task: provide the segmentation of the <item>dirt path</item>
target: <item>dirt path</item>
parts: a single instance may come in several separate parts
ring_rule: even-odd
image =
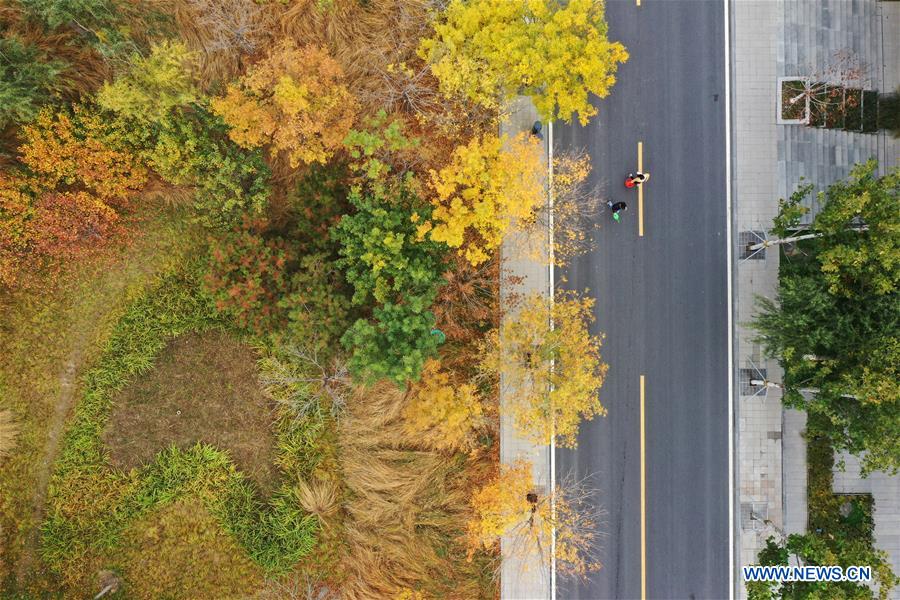
[[[49,481],[62,439],[67,419],[75,405],[78,377],[82,371],[91,336],[99,324],[110,306],[105,302],[98,302],[96,307],[71,325],[68,339],[72,340],[71,348],[59,373],[59,392],[46,431],[46,437],[41,454],[42,459],[37,467],[31,503],[31,522],[34,526],[27,538],[16,568],[16,580],[18,586],[23,587],[34,566],[39,540],[40,531],[39,527],[44,518]],[[110,294],[107,298],[116,298],[124,290],[124,281],[109,290]]]

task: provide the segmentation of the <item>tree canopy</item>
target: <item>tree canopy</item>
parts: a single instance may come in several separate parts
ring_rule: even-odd
[[[871,544],[865,540],[809,533],[805,534],[792,534],[780,541],[770,536],[758,557],[758,564],[765,566],[790,565],[789,560],[792,554],[801,565],[834,565],[844,567],[863,565],[872,567],[872,576],[882,590],[878,598],[886,598],[889,591],[896,582],[884,552],[872,549]],[[865,583],[849,581],[839,582],[813,582],[799,581],[783,582],[770,581],[766,582],[752,582],[747,584],[748,598],[752,600],[766,600],[804,598],[874,598],[872,591]]]
[[[570,121],[576,112],[583,125],[598,112],[590,103],[589,94],[606,97],[614,83],[618,64],[627,61],[628,55],[622,43],[608,41],[603,3],[596,0],[535,0],[516,2],[489,0],[451,0],[440,21],[434,24],[435,36],[422,41],[418,54],[429,61],[444,93],[463,96],[478,104],[493,106],[519,93],[529,95],[543,118]]]
[[[824,416],[828,435],[836,449],[863,456],[863,468],[896,471],[900,465],[900,395],[897,382],[900,359],[900,294],[897,289],[900,273],[900,206],[896,170],[880,178],[874,175],[874,162],[857,167],[847,181],[836,183],[818,197],[823,204],[810,228],[820,236],[799,243],[797,252],[783,260],[777,299],[760,299],[762,311],[755,324],[770,356],[778,357],[784,370],[784,404]],[[782,204],[782,216],[795,213],[785,221],[797,221],[797,197]]]
[[[246,149],[269,144],[273,155],[284,153],[292,167],[312,163],[325,163],[340,146],[349,132],[355,118],[356,102],[343,81],[343,72],[340,66],[326,51],[313,46],[298,47],[291,42],[285,41],[273,48],[266,58],[252,67],[237,83],[229,84],[225,95],[211,100],[212,109],[231,127],[230,137]]]
[[[516,223],[521,226],[533,221],[545,198],[542,176],[541,155],[536,141],[521,135],[511,140],[488,134],[455,149],[449,164],[437,172],[431,171],[431,186],[435,193],[434,208],[430,220],[423,221],[418,231],[420,236],[427,234],[433,240],[455,248],[473,265],[478,265],[488,260],[492,252],[499,248],[505,233]]]
[[[153,45],[148,58],[136,53],[131,57],[127,70],[112,82],[108,82],[98,91],[97,102],[106,109],[120,113],[134,119],[158,122],[165,120],[173,108],[186,105],[198,101],[199,93],[192,82],[191,71],[195,59],[183,43],[164,41]]]
[[[502,376],[504,386],[509,387],[511,400],[508,410],[518,430],[538,443],[547,444],[554,433],[559,446],[575,448],[579,426],[582,420],[607,413],[598,397],[607,368],[600,355],[601,337],[591,335],[587,327],[592,320],[593,299],[581,299],[571,294],[562,294],[552,303],[541,295],[527,297],[514,318],[508,318],[482,345],[482,368],[485,372]]]

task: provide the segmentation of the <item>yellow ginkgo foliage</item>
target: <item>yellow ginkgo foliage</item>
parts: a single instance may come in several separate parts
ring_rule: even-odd
[[[475,433],[484,421],[484,413],[481,400],[474,385],[466,383],[454,386],[449,372],[441,369],[439,361],[430,358],[425,364],[420,382],[413,388],[409,402],[404,411],[405,428],[412,439],[416,439],[431,447],[444,450],[471,450],[476,444]]]
[[[344,83],[342,68],[325,50],[312,46],[298,47],[289,41],[284,41],[273,48],[268,57],[255,65],[238,82],[229,85],[224,96],[212,99],[211,107],[229,126],[231,139],[247,149],[269,144],[274,157],[284,152],[293,168],[302,164],[325,163],[341,145],[352,126],[356,111],[356,102]]]
[[[431,186],[435,193],[434,208],[430,221],[423,223],[418,230],[420,236],[427,234],[434,240],[455,248],[474,266],[490,259],[490,254],[500,246],[503,236],[513,224],[525,225],[533,221],[545,198],[540,150],[537,141],[522,134],[510,140],[489,133],[456,148],[448,165],[438,171],[431,171]]]
[[[509,1],[487,0],[451,0],[443,13],[443,18],[434,25],[435,36],[421,41],[419,55],[428,61],[444,92],[449,95],[461,95],[484,106],[496,107],[500,101],[521,93],[531,96],[541,116],[546,119],[559,118],[569,122],[575,112],[584,125],[598,111],[589,103],[589,94],[606,97],[614,83],[618,64],[627,61],[628,55],[622,43],[609,41],[604,16],[604,2],[597,0],[529,0]]]
[[[503,538],[507,538],[503,550],[510,556],[537,556],[548,567],[555,555],[557,571],[566,575],[582,576],[601,566],[596,559],[596,524],[591,517],[592,511],[589,501],[592,493],[581,483],[569,478],[564,479],[549,492],[534,485],[531,463],[520,460],[510,465],[502,465],[499,475],[475,492],[471,500],[473,515],[467,524],[466,541],[470,558],[479,549],[495,549]]]
[[[537,443],[547,444],[554,433],[558,446],[575,448],[580,421],[607,414],[599,399],[599,393],[607,368],[600,356],[601,337],[591,335],[587,326],[593,321],[592,308],[595,300],[588,298],[582,299],[573,294],[559,294],[552,304],[540,293],[527,298],[515,316],[504,319],[499,329],[490,333],[482,343],[480,370],[492,376],[502,375],[503,390],[507,399],[502,409],[512,417],[517,430]]]
[[[527,527],[532,516],[533,504],[528,500],[533,487],[532,464],[521,460],[511,465],[501,465],[500,474],[474,493],[471,502],[474,514],[467,527],[467,543],[470,555],[480,548],[490,548],[498,544],[501,537],[512,534],[517,529]]]

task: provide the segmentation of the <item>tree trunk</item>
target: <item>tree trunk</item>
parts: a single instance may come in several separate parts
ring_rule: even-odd
[[[808,233],[810,234],[805,234],[770,240],[764,240],[758,243],[747,246],[747,250],[752,252],[776,245],[795,242],[803,240],[821,237],[825,234],[822,233]],[[861,226],[850,227],[849,229],[859,232],[868,231],[868,225],[859,225]]]
[[[768,380],[756,379],[751,379],[749,383],[752,386],[763,387],[783,390],[785,389],[784,384],[773,382]],[[802,393],[817,394],[820,390],[817,388],[800,388],[798,392]],[[847,394],[841,394],[842,398],[858,399],[858,396]]]

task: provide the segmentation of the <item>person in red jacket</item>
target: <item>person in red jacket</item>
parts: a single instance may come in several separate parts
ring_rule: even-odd
[[[633,188],[637,186],[641,185],[649,179],[649,173],[637,172],[639,173],[629,173],[629,174],[625,181],[625,187],[629,188]]]

